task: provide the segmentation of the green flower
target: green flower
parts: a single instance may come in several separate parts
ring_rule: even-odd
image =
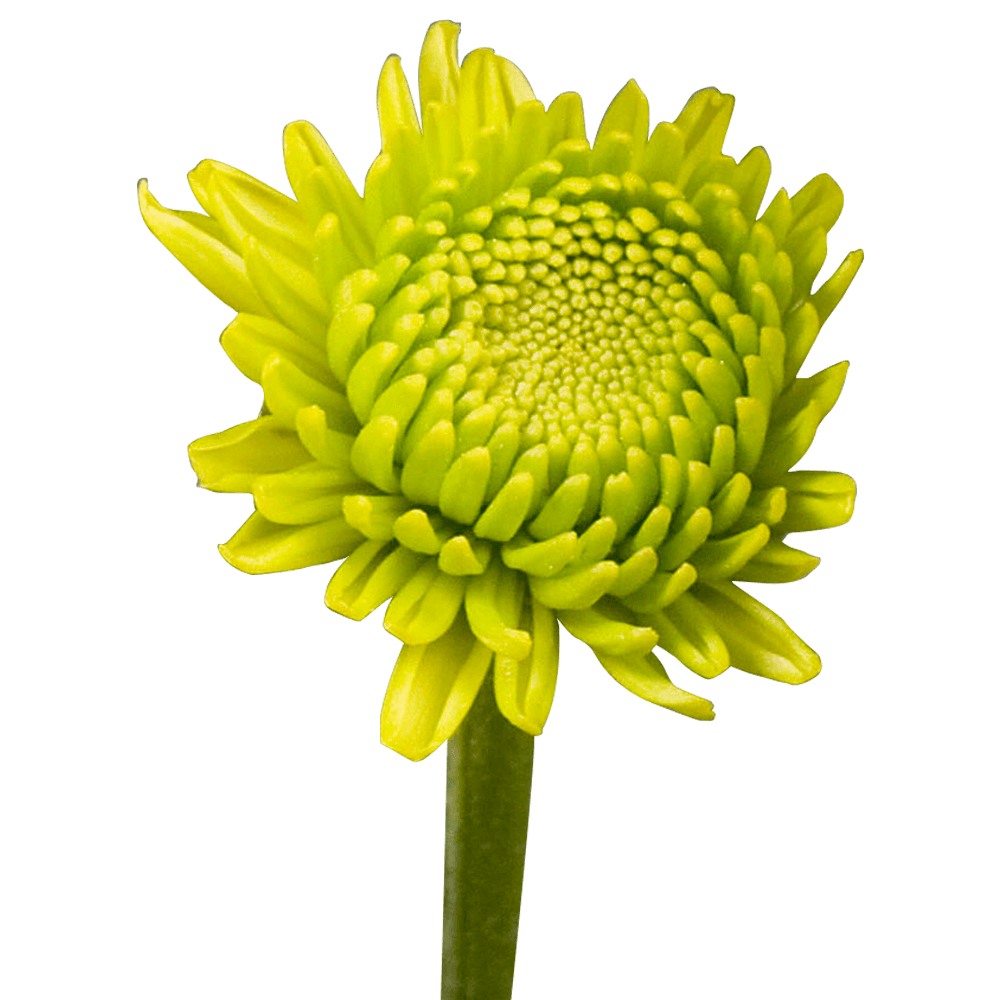
[[[711,89],[696,92],[674,123],[649,124],[647,99],[633,80],[611,102],[592,145],[586,141],[580,96],[566,92],[544,108],[517,67],[486,48],[457,60],[458,25],[439,21],[427,33],[419,65],[420,116],[396,56],[388,58],[377,86],[382,145],[359,196],[321,135],[304,121],[286,127],[283,146],[293,200],[225,164],[204,160],[189,176],[204,215],[163,209],[140,181],[139,201],[147,226],[198,279],[239,313],[221,339],[236,367],[263,388],[262,416],[192,443],[189,454],[203,487],[252,493],[255,513],[220,550],[229,563],[249,573],[275,572],[343,559],[325,594],[329,608],[358,620],[388,601],[384,627],[403,642],[382,710],[382,742],[414,760],[424,757],[454,733],[491,669],[497,704],[510,723],[538,735],[553,703],[560,625],[590,646],[613,678],[636,695],[696,719],[712,719],[712,703],[673,685],[653,651],[658,646],[702,678],[732,667],[793,684],[815,677],[820,659],[782,620],[733,582],[790,582],[807,575],[819,560],[785,543],[788,533],[842,525],[852,514],[855,483],[838,472],[793,471],[842,389],[847,362],[800,379],[805,355],[861,264],[861,251],[852,252],[828,282],[812,291],[843,196],[831,177],[819,174],[792,198],[782,189],[758,218],[771,167],[759,146],[738,162],[721,152],[734,98]]]

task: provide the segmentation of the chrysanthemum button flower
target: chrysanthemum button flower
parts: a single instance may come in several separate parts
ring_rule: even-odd
[[[544,728],[556,687],[560,625],[589,647],[614,680],[644,699],[695,719],[713,719],[712,703],[673,684],[654,649],[708,679],[731,667],[795,685],[817,675],[820,657],[739,582],[794,582],[813,570],[819,560],[785,541],[788,534],[841,525],[851,517],[856,487],[845,474],[795,469],[843,388],[847,362],[804,378],[800,373],[811,346],[861,264],[858,250],[821,286],[814,288],[842,202],[841,189],[823,173],[791,197],[782,189],[761,212],[771,164],[760,146],[738,162],[721,151],[734,99],[711,88],[694,93],[675,121],[650,128],[647,98],[633,80],[623,86],[588,143],[579,95],[565,92],[545,108],[515,64],[482,48],[457,61],[458,25],[441,21],[428,31],[419,63],[419,113],[396,55],[384,65],[376,90],[382,145],[359,195],[317,129],[302,121],[286,127],[283,152],[294,199],[221,162],[202,161],[188,177],[205,215],[164,209],[140,182],[140,206],[148,227],[199,280],[238,313],[221,342],[239,371],[263,387],[263,415],[192,443],[189,455],[203,487],[252,493],[255,512],[220,550],[231,565],[253,574],[342,560],[325,592],[328,608],[359,620],[386,603],[384,627],[403,642],[382,708],[382,742],[416,760],[455,734],[489,675],[499,712],[532,737]]]
[[[721,152],[735,99],[710,87],[692,95],[675,121],[649,129],[650,104],[634,79],[621,88],[589,144],[579,95],[564,92],[545,108],[516,65],[484,48],[457,62],[458,26],[440,21],[427,32],[419,64],[420,117],[397,55],[387,59],[378,78],[377,103],[382,145],[359,194],[316,127],[300,120],[285,127],[282,152],[294,200],[224,163],[204,159],[187,177],[204,214],[163,209],[142,181],[139,204],[149,229],[200,282],[238,313],[220,340],[233,365],[264,390],[263,415],[191,443],[189,456],[203,488],[253,494],[256,510],[219,552],[246,573],[275,573],[344,560],[326,588],[327,607],[358,621],[388,602],[383,625],[404,644],[389,681],[381,721],[381,742],[416,762],[434,752],[459,726],[493,662],[496,703],[510,722],[537,737],[554,703],[559,657],[559,625],[589,646],[607,673],[633,694],[693,719],[714,719],[713,704],[674,685],[654,650],[658,647],[702,678],[733,668],[795,685],[817,676],[821,659],[779,616],[739,587],[738,583],[792,583],[812,571],[820,560],[785,542],[787,534],[842,525],[852,514],[855,485],[846,474],[795,470],[844,387],[847,361],[801,378],[810,349],[862,263],[857,249],[817,291],[812,289],[845,197],[832,177],[821,173],[791,197],[783,188],[760,213],[771,164],[761,146],[737,161]]]

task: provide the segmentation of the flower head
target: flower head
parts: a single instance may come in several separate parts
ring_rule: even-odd
[[[305,121],[286,127],[283,149],[294,200],[225,164],[204,160],[188,178],[205,215],[163,209],[140,181],[140,206],[149,228],[197,278],[238,313],[221,342],[238,369],[263,387],[263,415],[192,443],[189,455],[203,487],[252,493],[256,510],[220,551],[233,566],[254,574],[343,560],[326,589],[329,608],[358,620],[388,601],[384,627],[403,642],[382,710],[382,741],[414,760],[427,755],[455,731],[491,668],[498,707],[514,725],[539,734],[553,702],[560,624],[588,645],[615,680],[643,698],[694,718],[712,719],[712,703],[673,685],[653,651],[657,645],[703,678],[733,667],[781,681],[801,683],[820,671],[820,659],[786,624],[733,581],[788,582],[806,576],[819,560],[785,543],[786,534],[842,524],[853,512],[854,483],[841,473],[794,471],[845,382],[846,363],[799,378],[805,355],[862,262],[858,250],[815,292],[813,288],[843,196],[830,176],[819,175],[791,198],[783,189],[759,215],[771,165],[759,146],[738,162],[721,151],[734,100],[710,88],[694,94],[676,120],[650,129],[647,99],[633,80],[616,96],[589,145],[579,95],[566,92],[545,108],[515,65],[484,48],[457,59],[458,25],[439,21],[427,33],[419,65],[419,115],[396,55],[386,61],[377,87],[382,143],[360,197],[320,134]]]

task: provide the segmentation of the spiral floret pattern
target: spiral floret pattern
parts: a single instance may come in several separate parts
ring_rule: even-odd
[[[203,487],[252,493],[256,512],[220,550],[233,566],[254,574],[344,559],[326,589],[329,608],[358,620],[388,601],[384,627],[404,643],[382,709],[382,741],[417,760],[454,732],[491,668],[498,707],[514,725],[538,735],[553,703],[560,626],[589,645],[614,679],[643,698],[694,718],[712,719],[712,704],[673,685],[653,651],[657,646],[706,679],[731,667],[794,684],[810,679],[821,667],[815,652],[735,581],[790,582],[809,574],[819,560],[785,543],[787,534],[843,524],[853,512],[854,483],[839,473],[795,470],[845,383],[846,361],[804,379],[799,373],[810,347],[862,262],[857,250],[814,292],[843,195],[829,175],[819,175],[791,198],[783,189],[759,215],[771,166],[761,147],[737,162],[721,151],[734,100],[712,89],[696,92],[675,122],[649,127],[648,101],[633,80],[616,97],[589,145],[578,95],[562,94],[546,110],[514,64],[482,48],[457,63],[457,25],[433,24],[419,60],[420,118],[396,56],[386,61],[377,90],[382,146],[359,196],[318,131],[303,121],[287,127],[283,146],[293,199],[220,162],[204,161],[189,176],[205,215],[165,210],[140,183],[140,204],[149,227],[195,276],[239,313],[221,339],[235,365],[264,389],[262,416],[191,444],[191,459]]]

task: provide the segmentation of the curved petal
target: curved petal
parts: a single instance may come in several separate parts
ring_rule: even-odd
[[[451,105],[457,103],[459,80],[458,49],[457,45],[460,25],[454,22],[442,20],[433,23],[427,31],[420,54],[418,74],[418,83],[422,113],[426,115],[428,107],[432,102],[442,105]]]
[[[775,583],[794,582],[803,578],[819,565],[820,558],[788,545],[776,538],[766,545],[736,573],[732,575],[733,580],[750,582]]]
[[[387,608],[384,623],[385,629],[408,645],[425,645],[438,639],[451,627],[462,606],[468,578],[442,572],[434,560],[429,559],[397,592]]]
[[[842,473],[803,470],[787,473],[781,480],[781,485],[787,490],[787,508],[779,523],[781,530],[787,532],[809,531],[838,526],[849,521],[853,513],[856,494],[856,484],[852,478]]]
[[[694,592],[727,646],[732,660],[732,666],[749,673],[792,684],[802,683],[816,676],[822,668],[818,654],[804,643],[778,615],[732,583],[706,584],[697,585]]]
[[[605,606],[594,606],[583,609],[563,609],[558,614],[559,620],[572,635],[584,642],[597,652],[613,656],[625,656],[644,655],[652,651],[658,640],[657,632],[651,628],[635,624],[626,620],[627,613],[623,607]]]
[[[730,666],[730,653],[712,617],[708,615],[699,601],[688,592],[683,594],[651,619],[659,634],[659,645],[691,670],[704,678],[716,677]]]
[[[363,544],[342,564],[329,582],[325,599],[328,608],[354,620],[361,620],[386,601],[393,597],[429,558],[398,545],[373,539]]]
[[[273,354],[285,358],[314,380],[336,384],[328,365],[324,350],[308,339],[274,320],[241,312],[223,332],[220,339],[221,345],[235,366],[248,378],[260,384],[265,363]]]
[[[508,569],[500,560],[493,558],[484,573],[476,576],[469,582],[465,596],[466,615],[471,628],[481,642],[499,654],[514,659],[523,659],[531,651],[531,639],[528,633],[518,628],[524,596],[524,575]]]
[[[250,492],[256,476],[288,470],[310,462],[311,455],[302,445],[296,433],[285,428],[272,416],[263,416],[220,432],[200,438],[189,445],[189,459],[198,477],[200,486],[218,492]]]
[[[711,702],[682,690],[672,683],[655,655],[650,653],[641,655],[616,657],[597,653],[599,662],[617,682],[634,694],[648,701],[692,718],[702,720],[714,720],[714,710]]]
[[[463,618],[459,617],[444,637],[427,645],[403,647],[390,678],[381,713],[381,742],[414,762],[425,758],[453,734],[471,707],[486,676],[493,654],[474,637]]]
[[[534,599],[527,601],[522,612],[521,628],[531,635],[531,652],[523,659],[515,659],[498,654],[495,660],[493,677],[495,698],[502,714],[514,725],[532,735],[540,735],[548,716],[554,696],[557,675],[559,648],[559,633],[557,620],[552,611]]]
[[[243,258],[223,242],[220,234],[214,234],[215,224],[207,216],[203,222],[193,213],[171,211],[162,207],[149,191],[146,179],[141,179],[138,186],[139,205],[144,220],[151,231],[194,277],[220,299],[236,311],[265,315],[271,315],[248,277]]]
[[[319,462],[310,462],[286,471],[270,473],[254,477],[252,491],[257,510],[271,522],[284,524],[310,524],[342,515],[344,497],[362,485],[350,470],[334,469]]]
[[[255,511],[229,541],[219,546],[220,553],[234,567],[250,574],[281,572],[334,561],[347,555],[359,545],[364,538],[340,517],[314,524],[289,526],[274,524]]]

